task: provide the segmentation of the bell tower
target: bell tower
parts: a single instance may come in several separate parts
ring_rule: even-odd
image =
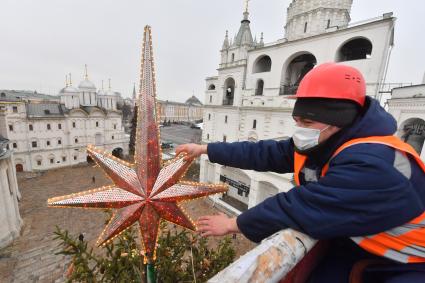
[[[287,21],[285,27],[285,36],[288,41],[304,38],[327,32],[334,29],[347,26],[351,19],[350,17],[350,13],[353,0],[293,0],[287,9]]]

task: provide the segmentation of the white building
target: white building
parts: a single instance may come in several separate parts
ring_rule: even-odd
[[[230,41],[227,31],[221,51],[221,59],[217,75],[207,78],[204,109],[204,127],[202,141],[206,143],[221,141],[255,141],[265,139],[284,139],[292,136],[294,123],[291,114],[294,101],[287,99],[287,95],[295,94],[299,83],[305,74],[317,64],[334,61],[358,68],[364,75],[367,85],[367,94],[373,97],[378,97],[388,65],[390,51],[393,45],[395,18],[389,13],[377,18],[356,23],[350,23],[351,0],[293,0],[287,11],[286,37],[272,43],[264,44],[262,35],[260,42],[255,42],[251,33],[248,9],[244,11],[240,28],[234,39]],[[208,182],[225,181],[231,185],[224,204],[217,196],[216,200],[236,212],[247,209],[268,197],[282,191],[286,191],[293,187],[291,174],[262,173],[232,168],[210,163],[205,156],[201,161],[201,181]]]
[[[161,122],[195,122],[203,119],[203,106],[199,99],[193,95],[183,103],[178,102],[158,100],[157,106],[158,112],[158,116]]]
[[[388,112],[394,116],[398,123],[398,130],[396,135],[409,144],[420,154],[421,158],[425,161],[425,85],[425,75],[422,84],[409,86],[405,87],[395,88],[392,91],[391,99],[387,100],[388,106]]]
[[[13,156],[11,151],[6,148],[8,141],[0,135],[0,249],[6,246],[19,236],[23,222],[20,216],[18,204],[18,200],[21,198],[17,182],[15,168],[13,164]]]
[[[6,113],[0,116],[0,134],[10,140],[9,147],[14,153],[14,162],[17,171],[45,170],[59,167],[72,165],[87,161],[86,146],[92,144],[119,155],[128,153],[128,146],[129,138],[123,131],[121,111],[117,110],[117,102],[119,98],[119,93],[113,92],[110,88],[106,92],[102,89],[98,91],[93,83],[88,80],[87,71],[84,79],[77,88],[73,87],[71,81],[59,92],[59,97],[54,101],[38,100],[25,100],[9,95],[10,93],[3,91],[0,97],[0,106]]]

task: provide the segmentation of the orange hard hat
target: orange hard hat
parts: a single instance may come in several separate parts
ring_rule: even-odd
[[[345,65],[333,63],[324,63],[310,70],[301,81],[296,94],[293,98],[318,98],[341,99],[354,101],[361,106],[363,106],[365,102],[366,86],[365,81],[360,71],[353,67]]]

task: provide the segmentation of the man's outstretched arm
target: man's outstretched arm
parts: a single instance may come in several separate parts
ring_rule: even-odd
[[[293,163],[294,147],[291,140],[280,141],[270,140],[266,140],[255,143],[253,142],[243,142],[225,143],[219,142],[206,145],[189,144],[181,145],[176,148],[176,154],[183,152],[187,153],[189,158],[195,158],[203,154],[207,154],[211,162],[242,169],[261,171],[272,171],[280,173],[284,173],[293,172]]]

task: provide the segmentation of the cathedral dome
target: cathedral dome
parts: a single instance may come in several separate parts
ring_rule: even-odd
[[[61,93],[78,93],[79,91],[78,89],[72,86],[68,86],[66,87],[61,89],[60,92]]]
[[[87,79],[84,80],[80,83],[78,87],[79,89],[90,90],[95,90],[96,88],[96,87],[92,82]]]

